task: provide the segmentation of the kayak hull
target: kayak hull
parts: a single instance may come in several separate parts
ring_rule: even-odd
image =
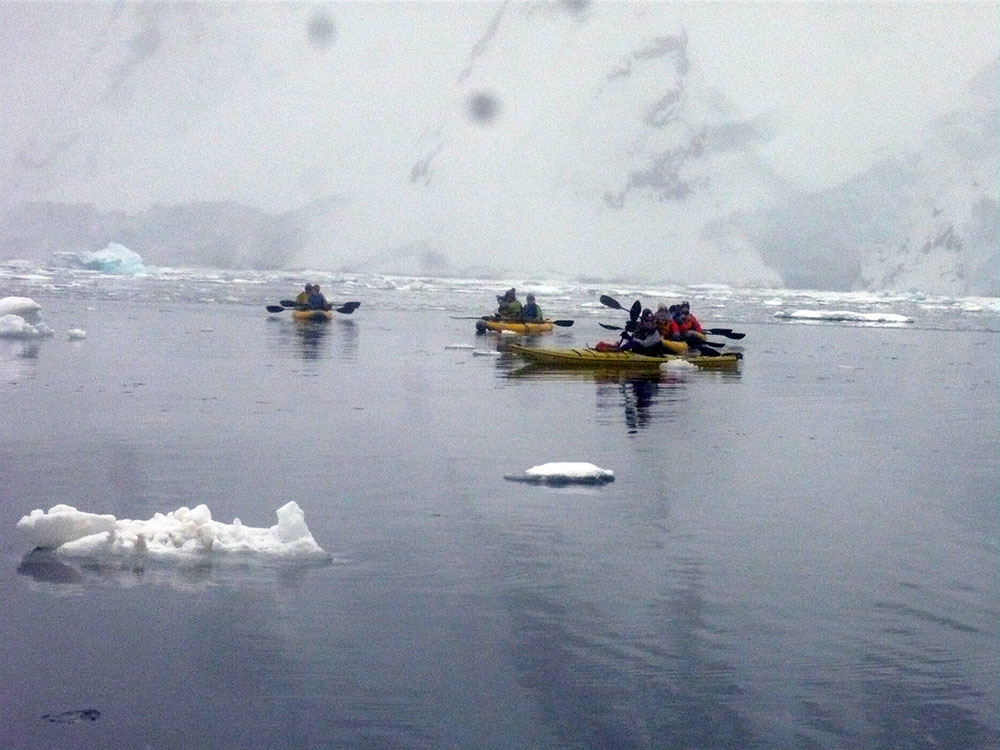
[[[332,312],[327,310],[292,310],[292,316],[294,320],[305,322],[320,322],[332,320],[333,316]]]
[[[736,353],[728,353],[713,357],[701,355],[677,355],[647,356],[628,351],[604,351],[591,348],[565,349],[520,346],[511,344],[509,350],[523,357],[539,364],[562,367],[578,367],[598,369],[614,369],[644,371],[654,371],[659,369],[660,365],[673,360],[679,360],[707,369],[736,369],[743,355]]]
[[[553,325],[552,321],[530,322],[506,321],[481,319],[476,322],[476,331],[482,333],[489,331],[498,332],[506,331],[519,334],[533,334],[549,332],[553,329]]]

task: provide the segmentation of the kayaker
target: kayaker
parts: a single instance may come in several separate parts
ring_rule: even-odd
[[[702,327],[697,319],[690,312],[690,306],[688,302],[684,300],[678,307],[677,325],[680,331],[682,337],[686,337],[689,332],[695,332],[703,335]]]
[[[658,321],[659,330],[663,339],[673,341],[682,341],[684,336],[680,328],[680,309],[679,305],[670,305],[668,309],[668,314],[667,319]]]
[[[512,287],[503,295],[497,297],[499,305],[497,311],[497,318],[501,320],[520,320],[522,309],[522,304],[516,298],[516,290]]]
[[[647,308],[642,312],[635,331],[631,334],[624,332],[619,345],[620,349],[651,356],[657,356],[669,353],[662,343],[662,337],[652,312]]]
[[[321,310],[327,308],[327,302],[325,296],[321,293],[319,284],[314,284],[310,293],[307,299],[307,304],[310,309]]]
[[[667,339],[671,339],[680,332],[674,319],[675,306],[669,306],[665,303],[660,303],[656,312],[652,317],[657,326],[662,338]]]
[[[535,296],[529,293],[526,298],[526,303],[521,310],[520,317],[521,321],[526,322],[541,322],[544,320],[542,311],[535,301]]]
[[[296,296],[295,301],[298,305],[303,306],[307,305],[309,296],[312,292],[313,286],[311,283],[306,283],[304,287],[304,291],[301,292]]]

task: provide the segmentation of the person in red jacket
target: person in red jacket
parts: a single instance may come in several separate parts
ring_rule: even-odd
[[[675,318],[677,310],[677,305],[672,305],[668,307],[665,303],[661,303],[653,317],[654,320],[663,339],[676,341],[681,339],[680,329]]]
[[[703,338],[704,336],[701,325],[695,316],[690,313],[690,306],[688,302],[684,300],[678,307],[678,313],[674,319],[680,334],[681,339],[687,338],[689,332],[694,332],[698,334]]]

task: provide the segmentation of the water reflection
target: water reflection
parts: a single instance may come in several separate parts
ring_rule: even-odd
[[[633,435],[657,419],[671,420],[675,414],[678,406],[686,400],[685,388],[692,379],[723,374],[698,371],[675,371],[663,370],[651,373],[641,373],[583,368],[559,368],[532,363],[509,371],[507,377],[519,379],[544,380],[592,381],[596,384],[597,408],[599,412],[623,413],[628,433]],[[500,361],[497,368],[506,369],[510,367],[510,362]]]
[[[732,698],[740,693],[735,666],[713,638],[701,564],[691,558],[669,552],[673,545],[623,544],[621,557],[608,551],[597,571],[575,556],[577,542],[574,521],[568,525],[506,524],[500,534],[504,558],[503,580],[510,582],[500,598],[511,624],[513,662],[536,701],[539,721],[551,737],[546,747],[685,748],[702,747],[760,748],[770,746],[756,734],[750,717]],[[609,596],[610,591],[622,592],[623,581],[634,579],[637,555],[656,575],[657,582],[651,589],[628,589],[628,595]]]
[[[29,577],[38,582],[56,584],[73,584],[83,582],[84,576],[80,570],[61,561],[52,550],[35,549],[24,556],[17,568],[18,573]]]
[[[201,590],[224,583],[248,583],[252,585],[268,580],[274,580],[284,588],[297,588],[310,570],[330,565],[332,561],[298,560],[264,561],[251,558],[240,558],[222,561],[208,558],[176,562],[148,560],[141,556],[64,559],[51,549],[37,548],[23,555],[16,572],[42,584],[63,585],[80,585],[96,583],[112,583],[127,587],[141,583],[166,586],[176,590],[189,591]]]
[[[336,327],[339,340],[341,353],[345,359],[356,359],[359,339],[359,328],[354,320],[341,318],[337,318],[333,323]]]
[[[349,359],[354,359],[357,353],[359,338],[359,330],[355,321],[340,318],[330,321],[287,321],[276,322],[269,330],[268,340],[280,350],[292,353],[296,356],[308,361],[316,361],[329,358],[334,352],[331,348],[331,342],[338,344],[340,356]]]
[[[324,338],[329,333],[329,325],[328,321],[316,322],[309,321],[303,322],[296,321],[296,336],[298,341],[300,355],[307,360],[314,360],[323,357],[320,347]]]
[[[33,342],[13,341],[15,342],[0,342],[0,378],[3,382],[13,384],[27,377],[33,377],[36,372],[35,368],[40,352],[39,343]]]

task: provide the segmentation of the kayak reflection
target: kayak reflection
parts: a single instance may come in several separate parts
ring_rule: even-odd
[[[629,434],[635,434],[656,420],[671,420],[680,406],[686,401],[686,389],[692,381],[710,377],[714,379],[724,377],[723,373],[697,370],[685,371],[673,371],[667,370],[649,373],[628,373],[617,370],[570,369],[550,367],[533,363],[509,371],[506,376],[513,379],[536,380],[593,381],[596,385],[598,418],[607,413],[623,414],[625,425]]]
[[[297,321],[295,325],[301,355],[308,360],[314,360],[322,357],[320,346],[330,327],[328,321]]]

